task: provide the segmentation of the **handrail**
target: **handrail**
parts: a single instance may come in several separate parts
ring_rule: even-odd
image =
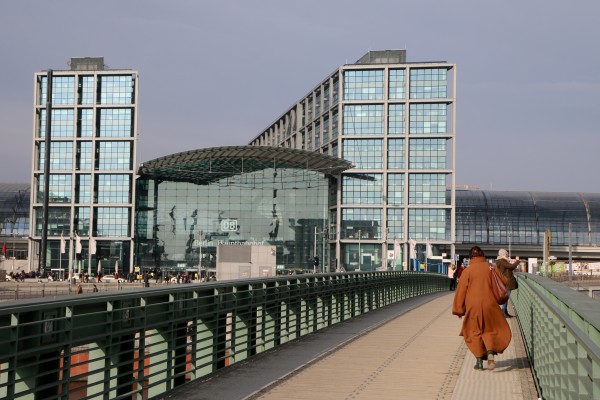
[[[519,288],[511,297],[516,310],[538,389],[544,399],[600,399],[600,304],[595,300],[551,280],[540,276],[521,273],[517,275]]]
[[[304,275],[180,285],[115,292],[96,293],[0,303],[0,398],[23,399],[139,399],[156,397],[192,380],[199,379],[231,365],[290,341],[362,314],[411,297],[448,290],[448,277],[441,274],[391,271]]]

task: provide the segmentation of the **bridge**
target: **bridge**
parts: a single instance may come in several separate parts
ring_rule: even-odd
[[[510,320],[514,340],[506,352],[498,357],[495,371],[474,371],[474,359],[458,335],[461,321],[450,313],[453,292],[448,292],[448,279],[440,274],[383,271],[379,272],[306,275],[196,284],[25,300],[0,304],[0,397],[15,399],[120,399],[309,398],[506,399],[600,399],[600,312],[597,301],[544,277],[518,273],[519,289],[510,296],[516,317]]]

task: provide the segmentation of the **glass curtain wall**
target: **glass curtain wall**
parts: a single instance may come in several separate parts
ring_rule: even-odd
[[[321,259],[321,265],[328,263],[329,253],[325,232],[328,225],[328,182],[322,173],[294,168],[269,168],[252,172],[228,177],[205,185],[183,182],[159,182],[141,177],[137,181],[136,234],[135,264],[143,269],[160,269],[170,273],[200,268],[203,273],[213,271],[216,267],[216,246],[220,244],[260,245],[267,244],[276,245],[276,261],[278,270],[313,271],[313,258],[316,253]]]

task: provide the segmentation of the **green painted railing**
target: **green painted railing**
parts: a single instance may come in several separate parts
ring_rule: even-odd
[[[511,300],[515,306],[537,386],[542,398],[547,400],[584,399],[600,399],[600,302],[547,278],[528,274],[517,274],[519,289],[511,293]]]
[[[141,399],[156,397],[189,381],[204,377],[218,370],[300,337],[362,314],[411,297],[448,290],[448,279],[445,275],[391,271],[382,272],[305,275],[196,284],[176,285],[123,292],[99,293],[0,303],[0,398],[21,399]]]

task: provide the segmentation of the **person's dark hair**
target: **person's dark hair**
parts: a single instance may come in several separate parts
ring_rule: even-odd
[[[470,258],[477,257],[485,257],[485,254],[483,250],[478,246],[473,246],[470,250],[469,256]]]

